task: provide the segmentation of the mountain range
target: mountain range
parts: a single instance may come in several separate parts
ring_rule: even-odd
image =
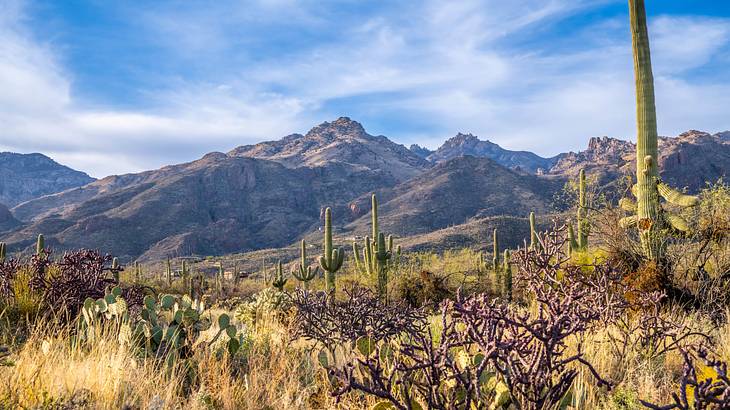
[[[369,196],[375,191],[379,197],[382,230],[400,235],[403,245],[419,250],[431,243],[472,242],[485,231],[482,226],[494,226],[505,232],[505,245],[514,246],[524,237],[525,217],[532,210],[542,215],[551,212],[553,195],[583,167],[609,190],[612,182],[633,172],[633,143],[611,138],[591,138],[587,150],[545,158],[529,152],[507,150],[469,134],[457,134],[434,152],[414,145],[409,149],[383,136],[368,135],[360,123],[344,117],[318,125],[305,134],[292,134],[281,139],[237,147],[226,153],[214,152],[192,162],[168,166],[147,172],[94,179],[67,168],[49,168],[47,173],[33,173],[40,181],[58,180],[54,190],[29,192],[4,199],[9,207],[0,206],[0,240],[7,242],[11,251],[30,248],[37,233],[45,233],[49,245],[58,249],[85,247],[102,249],[126,259],[156,260],[168,256],[197,255],[218,255],[289,246],[302,237],[317,238],[324,207],[333,207],[337,240],[366,235],[369,229]],[[688,187],[693,192],[730,171],[730,133],[710,134],[692,130],[674,138],[660,139],[662,177],[676,186]],[[5,186],[23,185],[13,175],[28,175],[31,171],[0,157]]]

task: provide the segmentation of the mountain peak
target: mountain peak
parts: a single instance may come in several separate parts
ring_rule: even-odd
[[[306,135],[307,138],[317,137],[332,140],[341,137],[360,137],[368,135],[363,126],[359,122],[352,120],[348,117],[341,117],[331,122],[324,122],[311,129]]]

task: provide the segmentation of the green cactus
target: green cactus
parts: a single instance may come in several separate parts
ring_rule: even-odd
[[[332,241],[332,221],[331,210],[328,206],[325,211],[324,244],[324,255],[320,256],[319,260],[319,264],[326,273],[326,286],[328,291],[334,291],[336,287],[335,276],[336,272],[341,268],[344,260],[344,252],[338,248],[333,248]]]
[[[664,235],[668,227],[682,232],[687,225],[679,216],[668,218],[660,203],[660,196],[671,203],[681,206],[693,206],[698,202],[698,198],[682,194],[662,183],[658,171],[658,138],[653,77],[644,0],[629,0],[629,9],[635,79],[637,107],[636,186],[633,190],[637,199],[637,214],[621,221],[622,226],[638,226],[644,256],[651,261],[664,262],[665,244]]]
[[[499,249],[498,234],[498,230],[495,228],[493,231],[493,252],[492,267],[494,271],[497,271],[499,267]]]
[[[121,270],[117,256],[112,259],[111,271],[115,282],[118,284],[120,283],[120,279],[119,274]]]
[[[166,260],[165,270],[165,274],[168,287],[172,286],[172,269],[171,260],[168,256]]]
[[[360,255],[360,251],[357,243],[353,243],[353,248],[355,264],[357,270],[371,278],[377,278],[378,290],[378,294],[382,300],[387,300],[387,287],[389,271],[394,271],[400,263],[401,249],[399,245],[394,252],[394,239],[392,235],[385,236],[383,232],[379,232],[378,213],[378,204],[376,195],[372,193],[371,200],[371,219],[372,237],[366,237],[361,260]]]
[[[508,249],[504,250],[503,262],[503,266],[505,278],[504,279],[504,287],[506,299],[509,301],[512,301],[513,285],[512,271],[510,261],[510,253]]]
[[[218,297],[222,297],[224,275],[225,273],[222,261],[218,263],[218,269],[216,277],[216,292]]]
[[[0,242],[0,262],[2,262],[5,260],[6,256],[6,245],[4,242]]]
[[[530,231],[530,249],[537,250],[540,246],[539,238],[538,237],[536,228],[535,213],[531,211],[529,215]]]
[[[39,234],[37,238],[36,249],[36,255],[38,255],[38,256],[42,255],[44,250],[45,250],[45,243],[44,236],[43,234]]]
[[[141,267],[138,261],[136,261],[134,262],[135,276],[135,282],[139,282],[142,274]]]
[[[568,249],[569,255],[572,255],[573,251],[578,249],[578,243],[575,236],[575,232],[572,223],[568,225]]]
[[[306,247],[306,243],[303,238],[301,242],[300,253],[300,263],[297,267],[292,270],[292,274],[296,279],[302,283],[305,290],[309,289],[309,282],[316,278],[319,271],[319,267],[312,268],[312,266],[308,266],[307,261]]]
[[[288,280],[284,278],[282,265],[281,261],[278,261],[276,267],[276,271],[272,285],[275,288],[280,292],[284,292],[284,287],[287,281]]]
[[[586,194],[586,181],[584,169],[581,169],[579,175],[579,199],[577,213],[577,228],[578,226],[577,239],[578,249],[585,250],[588,245],[589,228],[587,219]]]

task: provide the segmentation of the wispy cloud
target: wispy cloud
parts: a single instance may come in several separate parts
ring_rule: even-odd
[[[136,38],[142,38],[161,54],[156,61],[141,63],[134,76],[154,76],[154,85],[135,90],[142,104],[119,105],[84,99],[86,88],[65,58],[63,46],[37,35],[24,4],[17,0],[0,0],[0,150],[47,152],[60,161],[98,175],[141,170],[195,158],[205,153],[305,130],[317,122],[340,114],[363,120],[368,129],[404,143],[416,142],[434,147],[457,131],[473,132],[514,149],[532,149],[546,155],[583,147],[589,135],[633,135],[633,83],[628,28],[622,16],[608,15],[567,31],[560,23],[610,4],[612,0],[577,1],[559,0],[406,1],[370,4],[348,1],[263,0],[202,7],[193,3],[160,3],[146,9],[118,6],[114,11],[133,23]],[[699,79],[693,72],[711,67],[719,56],[728,54],[730,19],[689,15],[663,15],[650,21],[661,134],[674,134],[693,127],[716,131],[726,128],[730,91],[720,80]],[[138,77],[129,77],[130,84],[138,84]]]

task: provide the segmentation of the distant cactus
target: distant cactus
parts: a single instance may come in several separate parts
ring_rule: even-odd
[[[141,267],[138,261],[136,261],[134,262],[135,276],[135,281],[138,282],[140,281],[142,272],[141,271]]]
[[[43,234],[39,234],[37,238],[36,249],[36,255],[40,256],[44,253],[45,247],[45,243],[44,236]]]
[[[586,190],[586,185],[585,170],[581,169],[579,173],[577,217],[577,236],[573,233],[575,244],[571,243],[572,251],[578,250],[582,251],[586,249],[588,245],[589,227],[587,219]]]
[[[112,259],[111,271],[115,282],[118,284],[120,283],[120,278],[119,274],[121,270],[117,256]]]
[[[338,248],[333,248],[332,241],[332,219],[331,210],[328,206],[325,211],[324,244],[324,255],[320,256],[319,263],[322,268],[326,273],[326,286],[328,291],[334,291],[336,286],[335,277],[336,272],[342,267],[344,256],[344,252]]]
[[[537,234],[535,216],[535,212],[530,212],[529,216],[530,230],[530,249],[535,250],[540,247],[539,239]]]
[[[4,242],[0,242],[0,262],[2,262],[5,260],[6,256],[6,245]]]
[[[281,261],[278,261],[276,267],[276,272],[274,278],[272,282],[272,286],[278,290],[278,291],[283,292],[287,279],[284,278],[283,274],[283,270]]]
[[[505,291],[505,296],[508,301],[512,301],[513,283],[512,271],[510,263],[510,252],[506,249],[504,252],[503,262],[503,266],[505,277],[505,287],[504,285]]]
[[[306,247],[306,243],[304,239],[301,241],[300,254],[300,263],[297,267],[292,270],[292,274],[298,281],[302,282],[304,290],[309,289],[309,282],[314,279],[315,279],[319,271],[319,267],[312,268],[312,266],[308,266],[307,261]]]
[[[575,237],[575,232],[572,224],[568,224],[568,245],[569,243],[568,249],[569,255],[573,255],[572,254],[573,251],[578,249],[578,243]]]
[[[165,274],[168,287],[172,285],[172,268],[171,261],[169,257],[166,259]]]
[[[376,195],[372,193],[371,200],[371,230],[372,237],[366,237],[364,246],[362,260],[360,257],[360,251],[357,243],[353,243],[354,260],[357,270],[371,278],[377,278],[378,290],[379,297],[383,300],[387,300],[387,288],[389,271],[394,271],[400,262],[401,250],[400,246],[396,247],[394,253],[394,239],[392,235],[385,236],[383,232],[379,232],[378,211],[378,203]]]
[[[223,263],[222,261],[219,261],[215,279],[215,286],[216,294],[219,298],[222,296],[223,292],[223,284],[225,272],[224,268]]]
[[[498,234],[498,230],[495,228],[493,231],[493,255],[492,266],[494,271],[497,271],[499,268],[499,249]]]

